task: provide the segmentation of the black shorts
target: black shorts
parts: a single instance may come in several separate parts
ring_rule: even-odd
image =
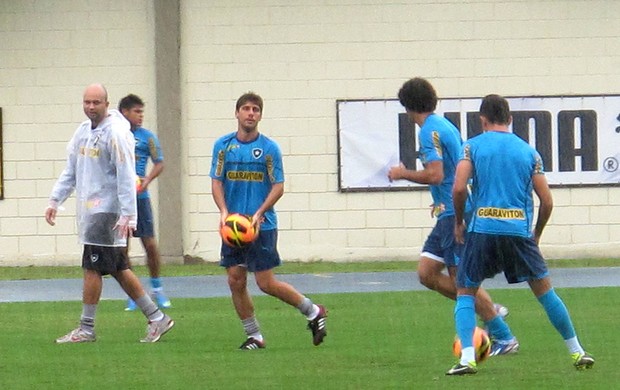
[[[109,247],[90,245],[84,245],[84,248],[82,260],[82,268],[97,271],[102,275],[110,274],[130,268],[126,247]]]

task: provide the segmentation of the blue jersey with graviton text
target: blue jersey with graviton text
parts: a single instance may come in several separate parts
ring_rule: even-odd
[[[544,174],[542,160],[538,152],[526,142],[513,133],[496,131],[488,131],[467,141],[464,145],[461,158],[470,161],[473,166],[472,195],[473,209],[468,231],[481,233],[527,237],[531,236],[534,202],[532,176],[538,174]]]
[[[262,204],[271,190],[273,184],[284,182],[284,178],[281,151],[276,142],[260,133],[255,140],[245,143],[238,140],[234,132],[226,135],[217,140],[214,145],[210,177],[223,182],[224,188],[225,200],[229,213],[239,213],[252,216]],[[265,219],[261,225],[261,230],[272,230],[277,228],[277,217],[274,209],[270,208],[264,215]]]

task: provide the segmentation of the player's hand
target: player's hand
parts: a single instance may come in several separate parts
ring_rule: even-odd
[[[58,203],[55,201],[50,200],[48,206],[45,211],[45,218],[47,223],[52,226],[55,226],[55,220],[57,212],[58,207]]]
[[[256,212],[251,218],[252,223],[257,234],[260,230],[260,227],[265,218],[264,217],[262,213]]]
[[[222,211],[220,214],[219,228],[220,228],[221,230],[222,226],[224,226],[229,215],[228,211]]]
[[[113,229],[117,231],[117,233],[120,237],[127,238],[131,237],[133,232],[137,226],[137,221],[136,216],[120,216]]]
[[[137,184],[136,189],[137,194],[140,194],[146,191],[150,182],[150,180],[146,177],[140,177],[138,180]]]
[[[466,225],[464,221],[459,224],[455,224],[454,234],[455,242],[459,244],[464,244],[465,240],[464,241],[465,235]]]
[[[399,180],[404,178],[405,172],[407,170],[404,164],[402,162],[397,166],[392,166],[388,172],[388,178],[391,182],[395,180]]]
[[[45,211],[45,218],[47,223],[52,226],[55,226],[55,220],[57,212],[57,209],[49,207],[47,207]]]

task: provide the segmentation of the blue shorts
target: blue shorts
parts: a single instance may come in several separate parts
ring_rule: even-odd
[[[421,256],[429,258],[444,263],[448,267],[453,267],[458,265],[460,256],[463,246],[456,243],[454,239],[455,216],[447,216],[438,220],[435,226],[425,241],[422,251]]]
[[[281,260],[277,250],[277,240],[278,232],[276,228],[272,230],[261,230],[257,239],[248,246],[242,248],[230,247],[222,242],[220,265],[226,268],[237,265],[247,267],[247,270],[253,272],[270,270],[280,265]]]
[[[137,227],[133,234],[134,237],[154,237],[154,225],[152,209],[151,205],[150,198],[142,198],[144,199],[137,198],[137,212],[138,216],[137,221]]]
[[[531,238],[516,236],[486,234],[469,232],[467,237],[457,272],[457,287],[478,287],[484,279],[490,278],[503,271],[508,283],[517,283],[532,280],[537,280],[548,276],[548,269],[536,242]]]

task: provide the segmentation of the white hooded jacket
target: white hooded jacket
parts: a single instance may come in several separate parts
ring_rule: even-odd
[[[119,247],[127,245],[126,237],[122,237],[114,228],[120,218],[127,218],[130,226],[135,227],[137,219],[135,159],[134,153],[135,141],[130,129],[130,123],[116,110],[110,109],[107,116],[96,128],[91,129],[91,120],[84,121],[75,132],[67,147],[68,154],[66,167],[55,184],[49,200],[60,206],[75,190],[77,220],[80,242],[84,244]]]

